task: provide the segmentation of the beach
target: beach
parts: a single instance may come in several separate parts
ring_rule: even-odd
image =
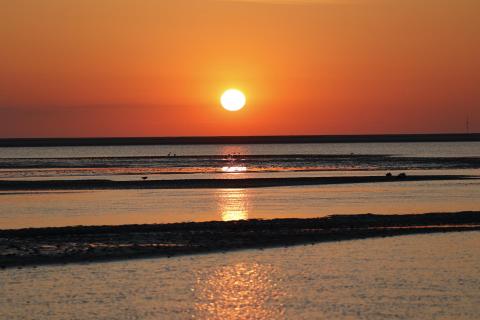
[[[480,212],[460,212],[458,213],[438,213],[410,215],[348,215],[311,219],[288,219],[166,224],[154,225],[86,226],[55,228],[42,228],[11,230],[0,230],[0,268],[43,265],[48,264],[82,263],[150,257],[164,257],[257,248],[266,248],[335,241],[431,233],[474,231],[480,231]]]
[[[476,320],[480,311],[478,303],[479,255],[477,255],[480,231],[407,235],[403,236],[346,241],[338,241],[261,250],[240,250],[221,253],[175,256],[168,258],[151,258],[113,261],[98,263],[78,263],[22,268],[8,268],[0,271],[1,292],[0,301],[2,316],[10,320],[33,319],[142,319],[146,320],[163,319],[301,319],[323,318],[330,319],[449,319]]]
[[[67,142],[88,145],[60,146],[66,141],[48,140],[29,142],[23,147],[0,148],[0,277],[3,287],[0,297],[1,314],[9,319],[30,319],[32,313],[43,319],[158,319],[195,318],[204,319],[307,319],[322,316],[340,319],[362,318],[375,319],[394,317],[414,318],[418,314],[434,319],[438,312],[456,319],[474,319],[478,308],[469,302],[476,297],[475,240],[480,232],[480,172],[479,143],[475,141],[446,142],[296,143],[221,145],[101,145],[111,140],[80,140]],[[461,290],[471,292],[460,301],[457,293]],[[29,143],[52,143],[51,146],[34,146]],[[418,296],[419,302],[400,303]],[[447,292],[441,286],[450,281]]]
[[[189,179],[138,181],[128,181],[96,180],[92,179],[84,180],[55,180],[33,181],[0,181],[0,190],[6,191],[45,190],[77,190],[142,189],[184,189],[207,188],[258,188],[288,186],[297,186],[320,185],[392,182],[436,181],[479,179],[475,176],[451,175],[419,175],[407,176],[404,174],[394,176],[390,174],[385,176],[360,176],[338,177],[299,177],[277,178],[223,179]]]

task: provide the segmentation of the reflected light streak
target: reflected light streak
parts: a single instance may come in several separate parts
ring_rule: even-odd
[[[197,275],[195,292],[196,298],[195,308],[197,315],[195,318],[206,319],[281,319],[284,312],[284,307],[279,301],[284,294],[277,284],[272,280],[275,270],[273,266],[256,263],[239,263],[225,266],[219,268],[212,273]]]
[[[223,222],[224,221],[244,220],[248,219],[248,197],[246,189],[221,189],[217,195],[219,205]]]
[[[233,146],[230,145],[222,147],[221,153],[225,156],[224,160],[228,161],[227,166],[223,166],[221,169],[222,172],[227,173],[243,173],[247,171],[247,167],[241,163],[242,161],[242,156],[250,154],[250,152],[248,148],[244,146]]]
[[[230,173],[234,173],[245,172],[247,171],[247,167],[243,166],[225,166],[223,167],[222,168],[222,172]]]

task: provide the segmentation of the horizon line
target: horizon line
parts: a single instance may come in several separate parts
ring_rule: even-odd
[[[74,146],[110,146],[133,145],[176,145],[199,144],[277,144],[310,143],[361,143],[382,142],[386,143],[391,142],[457,142],[480,141],[480,133],[402,133],[400,134],[356,134],[334,135],[264,135],[242,136],[171,136],[115,137],[42,137],[0,138],[0,147],[39,147]]]

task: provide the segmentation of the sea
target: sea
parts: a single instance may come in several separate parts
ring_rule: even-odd
[[[186,145],[73,146],[45,147],[0,147],[0,180],[32,181],[39,180],[129,180],[222,179],[344,176],[364,176],[392,174],[423,175],[444,174],[478,176],[480,172],[480,141],[462,142],[335,143],[237,144]],[[401,214],[435,212],[450,212],[476,210],[480,209],[480,180],[399,182],[236,189],[144,189],[110,190],[14,191],[0,191],[0,229],[86,225],[109,225],[211,221],[226,221],[246,219],[296,218],[319,217],[336,214]]]
[[[0,319],[118,319],[391,319],[478,319],[480,315],[480,256],[478,252],[480,232],[470,231],[345,241],[279,248],[247,250],[178,257],[0,269]],[[47,147],[0,147],[0,180],[30,181],[43,180],[125,180],[134,181],[174,179],[221,179],[387,175],[480,175],[480,142],[464,142],[328,143],[178,145],[83,146]],[[393,182],[327,185],[291,186],[237,189],[223,188],[101,190],[95,189],[52,191],[0,191],[0,229],[88,225],[110,225],[254,219],[321,217],[336,214],[404,214],[438,212],[478,211],[480,207],[480,180],[399,181]]]
[[[11,320],[37,319],[64,320],[114,319],[119,320],[187,319],[224,320],[304,319],[377,320],[389,319],[412,320],[438,319],[477,320],[480,314],[480,256],[478,252],[480,232],[464,232],[462,233],[430,234],[336,242],[265,250],[247,250],[222,254],[210,254],[162,259],[145,259],[99,263],[44,266],[33,268],[0,270],[0,318]]]

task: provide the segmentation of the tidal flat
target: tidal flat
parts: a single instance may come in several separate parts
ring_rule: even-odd
[[[165,258],[136,259],[84,264],[47,265],[34,268],[8,268],[0,271],[0,318],[13,320],[40,319],[60,320],[67,319],[140,319],[144,320],[165,319],[240,319],[244,320],[269,319],[365,319],[372,320],[395,319],[440,319],[475,320],[480,313],[479,299],[480,259],[478,252],[480,231],[425,234],[335,242],[256,250],[245,250]]]
[[[0,267],[4,268],[53,264],[78,263],[153,257],[167,257],[214,252],[224,252],[233,250],[278,247],[323,242],[428,233],[471,231],[480,231],[480,212],[458,212],[456,213],[440,213],[397,215],[375,215],[371,214],[349,215],[338,215],[319,218],[299,219],[248,220],[236,221],[133,225],[111,226],[84,226],[6,230],[0,230]]]

